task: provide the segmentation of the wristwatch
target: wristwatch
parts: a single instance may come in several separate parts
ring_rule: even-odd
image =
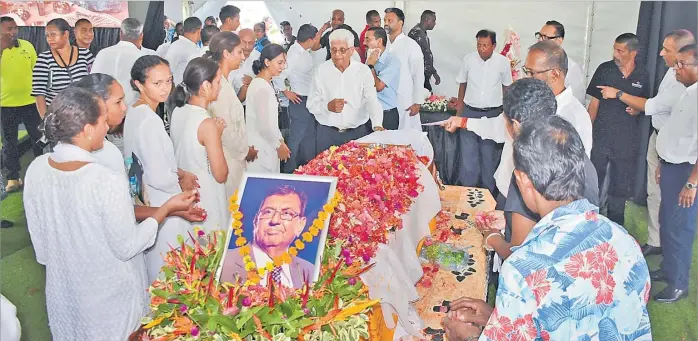
[[[685,184],[685,188],[690,189],[696,189],[698,188],[698,184],[690,183],[692,182],[688,182]]]
[[[620,97],[625,93],[621,90],[619,90],[616,95],[616,99],[620,99]]]

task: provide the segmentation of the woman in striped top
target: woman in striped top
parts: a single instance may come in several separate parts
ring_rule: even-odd
[[[60,91],[89,74],[89,70],[94,60],[93,55],[89,50],[70,45],[69,38],[70,26],[67,21],[61,18],[57,18],[48,22],[45,29],[46,37],[50,49],[39,54],[33,70],[32,96],[36,97],[36,104],[41,117],[43,118],[49,105],[54,98]]]

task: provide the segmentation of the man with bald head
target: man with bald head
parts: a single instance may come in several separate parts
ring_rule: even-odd
[[[320,43],[322,47],[327,49],[326,61],[331,59],[330,44],[329,37],[332,32],[337,29],[345,29],[352,33],[354,37],[354,42],[353,46],[358,49],[360,46],[360,41],[359,36],[350,26],[345,24],[345,15],[343,11],[339,9],[335,9],[332,13],[331,20],[327,23],[324,24],[320,31],[323,31],[330,27],[333,29],[326,32],[324,36],[321,39]]]
[[[228,80],[233,86],[244,107],[246,104],[246,95],[249,84],[254,77],[254,73],[252,70],[252,65],[255,60],[259,59],[261,53],[254,48],[255,44],[254,30],[247,28],[240,30],[238,34],[241,41],[241,45],[246,59],[242,64],[239,69],[232,71],[228,76]]]
[[[661,195],[661,191],[655,179],[655,171],[659,163],[656,148],[656,140],[660,130],[671,114],[672,109],[686,89],[684,85],[676,80],[676,73],[673,67],[676,63],[678,52],[682,47],[695,43],[695,39],[691,31],[681,29],[668,33],[663,42],[663,48],[660,53],[669,68],[661,82],[656,96],[648,99],[623,93],[618,98],[629,107],[625,110],[633,116],[643,111],[652,118],[653,133],[650,138],[647,154],[648,169],[647,176],[647,190],[648,194],[647,203],[649,215],[648,226],[648,241],[642,248],[644,255],[661,254],[661,245],[659,227],[659,210]],[[618,89],[610,87],[602,87],[602,91],[612,97],[617,95]]]

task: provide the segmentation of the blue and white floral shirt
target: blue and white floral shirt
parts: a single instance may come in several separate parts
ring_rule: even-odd
[[[520,246],[512,248],[513,252],[503,264],[500,276],[495,308],[479,340],[652,340],[647,304],[650,291],[650,281],[648,268],[639,246],[625,229],[599,214],[597,207],[582,199],[556,209],[540,220]]]

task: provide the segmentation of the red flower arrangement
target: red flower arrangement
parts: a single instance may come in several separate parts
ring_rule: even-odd
[[[403,223],[401,216],[407,212],[412,204],[423,190],[423,186],[419,182],[418,163],[420,161],[413,149],[404,146],[386,145],[368,145],[351,142],[338,147],[332,147],[320,154],[306,165],[296,170],[295,174],[338,177],[337,189],[343,198],[332,215],[329,227],[329,242],[345,241],[350,255],[367,263],[374,257],[379,243],[386,244],[389,233],[402,229]]]

